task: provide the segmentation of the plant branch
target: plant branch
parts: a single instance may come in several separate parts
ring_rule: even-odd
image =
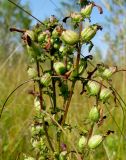
[[[41,85],[40,80],[38,81],[39,91],[39,98],[41,111],[40,112],[44,111],[43,110],[43,100],[42,89]],[[43,117],[43,126],[45,131],[45,135],[47,139],[49,145],[52,151],[53,153],[54,151],[54,150],[50,139],[48,133],[47,128]],[[39,63],[40,62],[36,61],[37,68],[38,78],[40,78],[41,74],[40,76],[40,70]]]

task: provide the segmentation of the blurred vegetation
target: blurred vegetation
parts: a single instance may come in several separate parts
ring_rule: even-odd
[[[25,13],[21,10],[9,2],[10,1],[1,0],[0,3],[0,36],[1,34],[0,43],[0,59],[6,60],[4,59],[11,54],[11,52],[15,51],[17,47],[21,41],[20,42],[20,37],[16,34],[11,35],[13,34],[9,31],[10,26],[11,27],[16,27],[22,29],[29,28],[31,23],[31,17],[30,17]],[[27,4],[21,5],[21,7],[26,9],[29,13],[30,11],[31,13],[28,2]],[[17,3],[20,1],[18,0],[13,1],[16,3]],[[21,49],[18,48],[19,51],[18,52],[22,49],[20,48]]]
[[[25,85],[16,91],[12,96],[7,103],[6,107],[0,120],[0,160],[14,160],[18,159],[22,160],[23,153],[30,154],[28,153],[32,152],[29,144],[30,142],[30,134],[28,130],[28,127],[32,119],[32,116],[34,112],[33,107],[33,100],[32,96],[28,95],[28,90],[32,87],[31,83]],[[29,28],[31,20],[26,14],[22,12],[17,8],[12,5],[8,4],[8,2],[4,0],[0,2],[1,7],[0,8],[0,33],[2,38],[0,38],[0,57],[2,57],[0,61],[0,108],[1,108],[6,98],[13,89],[27,79],[27,67],[26,58],[24,54],[16,54],[14,59],[7,58],[7,55],[14,54],[15,47],[19,41],[19,37],[9,32],[9,26],[15,26],[21,28]],[[110,15],[107,19],[106,25],[108,26],[109,33],[106,33],[105,38],[105,43],[107,43],[108,47],[106,59],[107,64],[116,64],[116,62],[120,62],[120,66],[125,67],[126,63],[126,32],[126,18],[125,20],[126,12],[125,8],[126,6],[126,0],[112,0],[110,1],[104,1],[105,6],[106,6],[110,13]],[[115,131],[114,135],[109,136],[106,140],[104,144],[97,150],[91,154],[90,160],[126,160],[126,154],[125,152],[126,148],[126,142],[120,133],[118,126],[123,129],[123,134],[126,135],[126,128],[125,109],[123,113],[120,104],[115,105],[112,100],[109,107],[110,112],[104,107],[105,112],[106,110],[107,120],[101,129],[104,134],[108,128]],[[68,117],[68,121],[76,125],[80,119],[84,120],[79,124],[80,128],[84,128],[85,119],[86,119],[89,111],[93,104],[93,99],[88,99],[87,95],[78,96],[78,92],[80,89],[80,83],[76,87],[76,93],[71,104],[70,111]],[[125,87],[126,77],[125,73],[120,73],[113,76],[114,86],[126,102],[126,96]],[[76,132],[72,132],[71,137],[67,137],[74,141],[78,141],[77,137]],[[99,49],[98,52],[98,58],[101,59],[101,54]],[[22,6],[29,10],[28,4]],[[121,102],[122,107],[125,108],[126,106]],[[65,135],[63,139],[66,139]]]
[[[106,26],[105,26],[107,31],[104,38],[105,43],[108,45],[107,55],[106,61],[107,59],[108,63],[118,63],[118,65],[126,65],[126,18],[125,20],[126,14],[126,1],[124,0],[102,0],[102,1],[106,8],[108,13],[108,15],[106,18]]]

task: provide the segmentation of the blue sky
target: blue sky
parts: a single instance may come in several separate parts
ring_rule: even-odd
[[[56,15],[56,17],[58,13],[56,11],[57,8],[61,6],[60,5],[61,0],[21,0],[21,2],[22,4],[27,2],[27,1],[29,2],[32,13],[32,14],[40,20],[44,20],[45,18],[50,16],[51,15]],[[97,9],[98,8],[94,8],[93,10],[92,17],[92,23],[98,23],[103,25],[105,21],[105,16],[108,16],[108,12],[101,2],[101,0],[94,0],[95,3],[101,6],[102,6],[104,12],[103,15],[100,15]],[[102,40],[103,40],[103,36],[105,31],[105,29],[103,26],[103,31],[101,32],[99,31],[96,36],[93,40],[94,45],[100,47],[101,51],[102,50],[103,54],[104,56],[107,49],[107,46],[104,44]],[[33,24],[37,23],[35,22],[37,21],[33,20]],[[65,0],[63,1],[67,1],[69,0]]]

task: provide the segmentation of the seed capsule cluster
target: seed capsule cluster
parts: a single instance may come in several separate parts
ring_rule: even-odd
[[[25,160],[32,159],[47,160],[45,159],[66,160],[71,158],[73,153],[75,154],[77,152],[69,147],[68,148],[67,139],[65,142],[63,132],[70,133],[76,128],[77,128],[79,133],[79,126],[75,127],[67,121],[67,116],[74,91],[77,83],[78,85],[81,81],[82,90],[77,92],[83,97],[85,92],[90,97],[94,98],[95,104],[90,110],[87,119],[89,126],[84,132],[84,128],[80,134],[80,137],[77,145],[79,149],[78,152],[83,157],[85,152],[83,151],[97,148],[101,144],[105,137],[104,135],[99,134],[95,134],[93,131],[94,127],[102,125],[104,118],[102,105],[109,102],[110,97],[112,97],[112,89],[103,83],[109,81],[112,76],[116,71],[116,68],[103,66],[102,64],[99,64],[94,67],[93,70],[90,68],[91,60],[94,58],[90,54],[90,52],[93,46],[92,39],[94,38],[98,31],[103,28],[98,24],[92,24],[84,28],[80,29],[82,24],[86,19],[90,19],[91,14],[93,9],[97,5],[87,0],[80,4],[81,8],[80,12],[73,12],[67,17],[71,19],[73,29],[63,27],[66,26],[61,22],[54,16],[52,16],[44,21],[40,24],[35,25],[32,30],[23,31],[22,39],[26,45],[27,50],[29,58],[29,62],[28,75],[34,83],[32,94],[34,98],[34,114],[33,122],[30,127],[31,135],[31,142],[33,149],[34,153],[33,154],[35,158],[25,156]],[[82,47],[85,45],[90,45],[89,48],[89,55],[84,56],[82,52]],[[67,21],[66,16],[63,22]]]

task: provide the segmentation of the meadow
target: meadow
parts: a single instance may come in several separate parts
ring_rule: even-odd
[[[32,83],[28,83],[30,84],[26,84],[17,90],[10,98],[7,103],[0,120],[0,160],[6,160],[23,159],[23,153],[27,154],[31,154],[30,139],[30,133],[28,128],[32,120],[34,112],[33,101],[33,97],[28,94],[28,90],[32,88]],[[126,123],[125,112],[126,106],[121,102],[122,108],[123,106],[124,114],[119,103],[118,102],[116,107],[113,98],[108,106],[109,110],[104,107],[105,114],[107,117],[103,125],[100,129],[95,129],[97,133],[101,132],[105,133],[109,129],[115,131],[115,134],[109,135],[105,141],[101,146],[91,153],[89,159],[105,160],[125,160],[126,154],[125,152],[126,148],[126,143],[125,139],[120,132],[121,129],[125,137],[126,131]],[[0,106],[1,108],[9,93],[13,91],[15,87],[22,83],[23,81],[28,79],[27,72],[27,61],[25,55],[20,55],[16,61],[8,61],[7,63],[1,62],[0,81]],[[89,112],[89,111],[93,104],[93,98],[89,99],[87,95],[79,95],[78,92],[80,89],[81,84],[76,84],[75,94],[72,100],[68,116],[67,121],[72,124],[77,125],[82,129],[86,129],[86,123],[85,121]],[[121,96],[126,102],[126,95],[125,88],[126,76],[125,72],[116,74],[112,76],[113,81],[113,85],[118,92]],[[66,138],[64,134],[64,139],[67,140],[73,141],[77,143],[78,137],[76,130]],[[5,65],[2,69],[3,64]]]
[[[0,40],[0,120],[0,160],[77,160],[126,160],[126,92],[125,85],[126,87],[125,43],[122,39],[125,32],[124,26],[119,26],[119,22],[110,17],[112,20],[108,24],[114,28],[118,27],[116,35],[107,33],[104,37],[104,41],[108,46],[108,51],[106,48],[106,58],[102,58],[102,50],[95,48],[92,39],[97,36],[97,32],[102,31],[102,25],[97,23],[92,24],[91,18],[94,8],[98,10],[97,14],[102,14],[103,10],[101,6],[87,0],[83,1],[79,0],[77,4],[79,7],[79,11],[71,12],[69,16],[64,18],[62,21],[53,15],[41,22],[37,18],[38,24],[28,29],[31,19],[23,14],[18,12],[19,6],[11,1],[16,7],[10,7],[12,13],[15,13],[14,17],[9,16],[8,21],[13,22],[18,28],[13,27],[8,29],[8,23],[6,23],[4,28],[0,27],[0,33],[4,38]],[[117,16],[116,20],[124,11],[115,13],[112,9],[111,3],[107,6],[109,11]],[[83,47],[87,48],[88,56],[83,55]],[[69,8],[70,10],[70,3],[62,3],[60,4]],[[23,43],[18,44],[19,37],[19,33],[22,34],[21,38]],[[5,8],[9,7],[8,3],[2,3]],[[19,16],[22,23],[18,25],[18,16]],[[2,12],[4,16],[8,17],[7,8],[5,14]],[[120,4],[111,1],[116,4],[114,5],[118,8]],[[1,25],[4,22],[0,21]],[[29,12],[28,14],[33,17]],[[92,57],[91,53],[94,53]]]

